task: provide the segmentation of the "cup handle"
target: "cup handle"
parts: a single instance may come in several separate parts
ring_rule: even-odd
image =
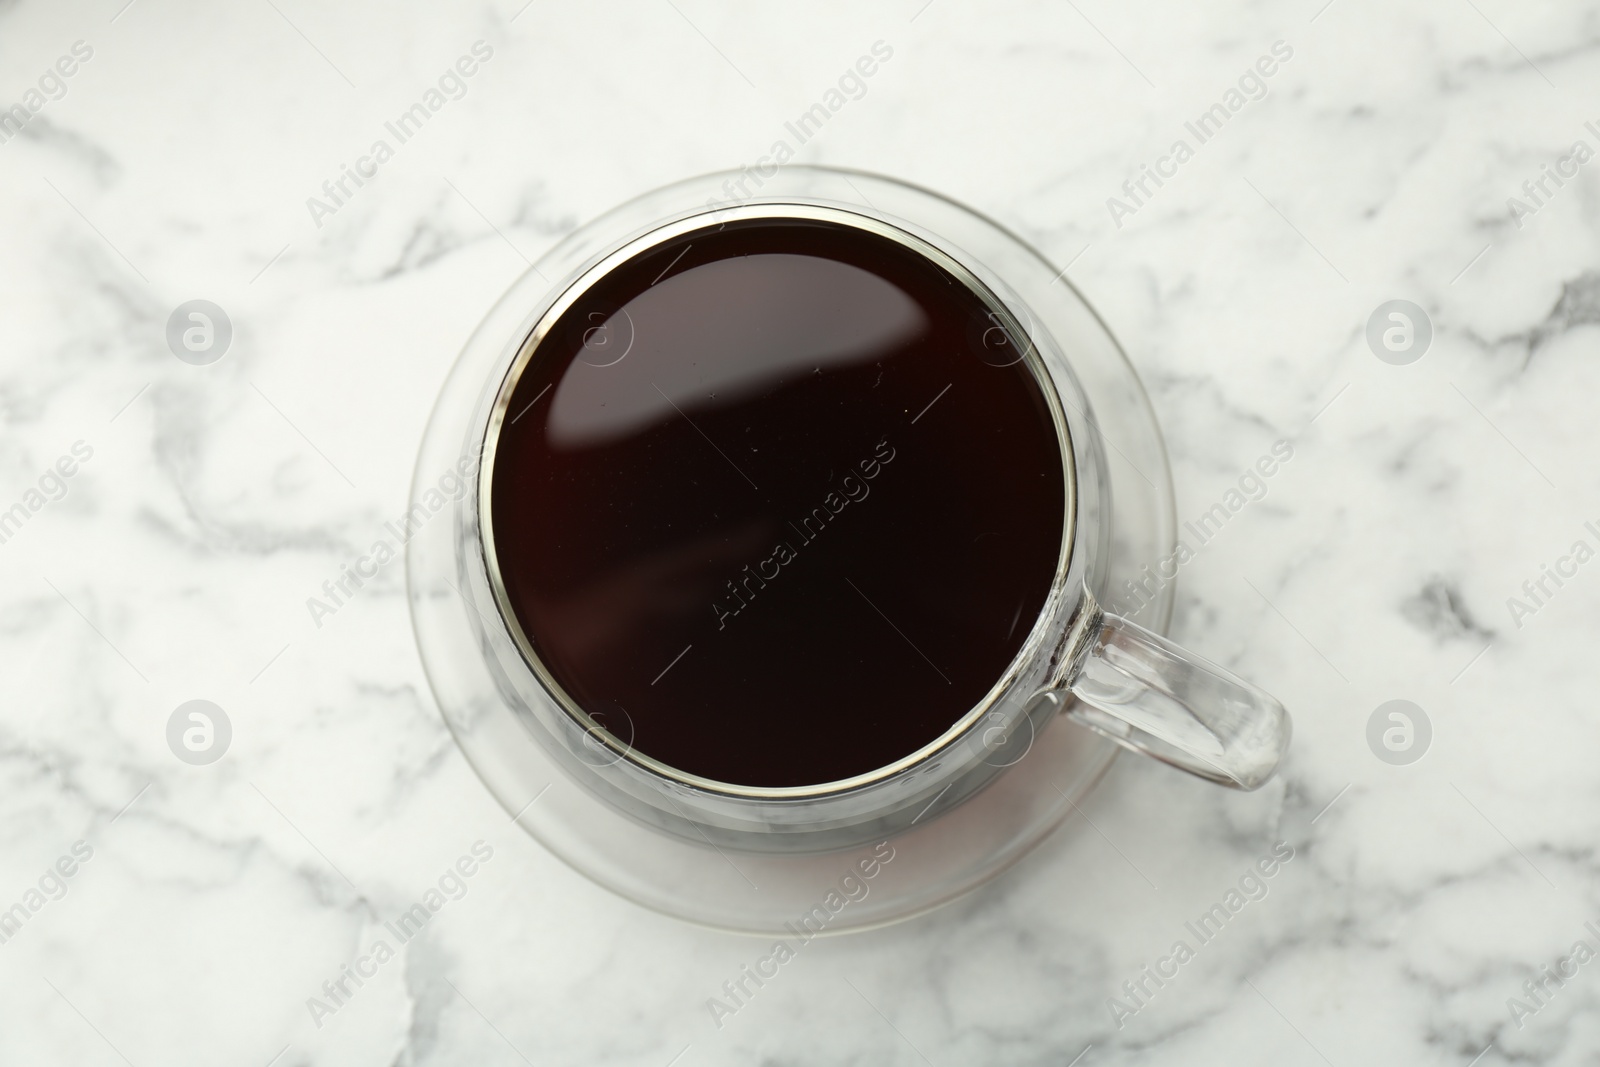
[[[1214,782],[1247,791],[1258,788],[1272,777],[1289,745],[1292,729],[1288,713],[1276,699],[1235,675],[1123,617],[1105,612],[1086,589],[1082,606],[1066,642],[1067,654],[1054,682],[1039,695],[1057,705],[1068,718],[1127,747]]]

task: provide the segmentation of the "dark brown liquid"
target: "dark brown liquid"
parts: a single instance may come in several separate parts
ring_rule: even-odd
[[[513,392],[492,462],[492,539],[508,596],[523,630],[558,685],[624,743],[680,771],[743,786],[786,787],[834,782],[891,764],[936,739],[983,699],[1021,647],[1044,603],[1061,554],[1065,499],[1062,457],[1046,401],[1032,374],[976,295],[927,258],[892,240],[832,222],[750,221],[693,233],[626,263],[589,290],[542,341]]]

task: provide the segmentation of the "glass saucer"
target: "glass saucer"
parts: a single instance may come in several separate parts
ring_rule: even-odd
[[[894,923],[940,906],[981,885],[1020,859],[1062,821],[1120,751],[1114,743],[1057,716],[1003,750],[1009,767],[978,793],[875,846],[821,854],[754,853],[687,840],[642,824],[581,786],[549,755],[497,681],[470,614],[480,610],[464,594],[461,510],[473,506],[470,493],[453,502],[440,493],[440,480],[478,454],[474,416],[486,388],[499,381],[523,339],[566,284],[609,251],[664,223],[740,203],[816,204],[841,207],[917,232],[935,234],[997,274],[1065,353],[1087,404],[1087,421],[1098,429],[1111,508],[1105,572],[1094,591],[1104,603],[1174,548],[1174,491],[1160,429],[1136,373],[1095,312],[1044,257],[990,220],[934,193],[881,176],[827,168],[790,166],[768,177],[752,171],[708,175],[659,189],[615,209],[568,235],[509,288],[470,337],[444,384],[421,442],[409,499],[417,521],[407,545],[408,602],[423,665],[445,720],[470,764],[514,820],[545,847],[593,881],[646,907],[704,926],[754,934],[830,934]],[[1169,624],[1174,586],[1167,582],[1138,614],[1139,623],[1164,634]]]

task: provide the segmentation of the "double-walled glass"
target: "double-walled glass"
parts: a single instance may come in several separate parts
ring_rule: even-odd
[[[553,279],[520,336],[508,337],[499,367],[483,381],[460,453],[478,468],[473,490],[453,511],[456,591],[470,607],[467,619],[500,697],[573,782],[631,818],[687,840],[752,852],[818,852],[885,839],[962,803],[1023,758],[1029,740],[1060,714],[1125,746],[1222,784],[1252,790],[1270,777],[1289,743],[1289,717],[1266,693],[1146,629],[1101,609],[1113,536],[1107,442],[1073,369],[1073,359],[1003,275],[946,228],[939,232],[874,206],[779,192],[735,201],[710,199],[628,227],[600,227],[568,276]],[[755,788],[697,778],[634,750],[625,717],[594,718],[567,695],[544,666],[517,620],[498,576],[490,517],[497,437],[518,378],[558,318],[613,268],[662,244],[738,220],[805,219],[861,228],[902,243],[937,264],[979,296],[991,314],[981,342],[994,360],[1025,362],[1048,402],[1059,446],[1066,503],[1057,568],[1048,597],[1018,653],[985,696],[935,741],[885,767],[850,779],[792,788]]]

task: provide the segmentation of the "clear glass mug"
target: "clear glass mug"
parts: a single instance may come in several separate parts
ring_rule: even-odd
[[[732,202],[718,197],[720,174],[650,194],[579,229],[508,294],[472,340],[436,411],[423,454],[456,458],[467,489],[449,506],[448,546],[437,525],[408,562],[412,611],[430,678],[457,740],[509,809],[517,811],[507,792],[521,784],[532,796],[534,772],[492,766],[512,759],[498,749],[529,737],[569,783],[633,821],[691,844],[751,853],[813,854],[885,840],[960,806],[1026,758],[1028,743],[1060,718],[1208,780],[1241,789],[1256,789],[1273,775],[1290,741],[1290,718],[1264,691],[1102,606],[1115,542],[1106,444],[1071,359],[1008,277],[1043,294],[1052,283],[1064,290],[1101,332],[1105,328],[1050,266],[994,223],[923,190],[862,175],[795,166],[775,176],[750,196]],[[1060,449],[1067,503],[1059,563],[1048,597],[1016,657],[982,700],[934,742],[869,775],[806,787],[755,789],[690,776],[633,749],[625,714],[592,715],[567,696],[541,662],[516,619],[498,577],[486,517],[494,466],[494,442],[519,375],[555,320],[613,267],[659,244],[734,220],[799,217],[859,227],[902,242],[962,281],[992,312],[982,341],[1000,360],[1025,361],[1049,403]],[[478,659],[466,679],[462,638],[445,654],[441,618],[467,635]],[[820,194],[842,176],[851,189],[874,188],[874,201]],[[422,500],[436,472],[421,457],[412,499]]]

